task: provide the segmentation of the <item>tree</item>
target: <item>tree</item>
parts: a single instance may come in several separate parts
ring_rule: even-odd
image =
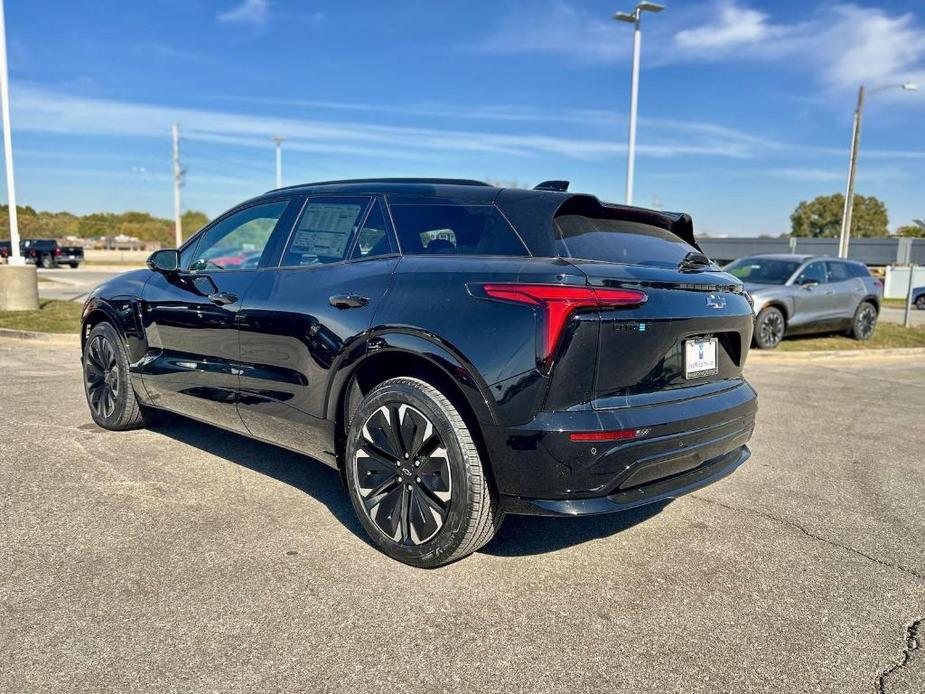
[[[791,235],[799,237],[814,237],[821,238],[839,237],[845,198],[841,193],[828,196],[820,196],[811,201],[801,201],[791,215],[792,230]],[[885,237],[889,235],[887,210],[885,204],[876,197],[855,195],[850,232],[852,237]]]
[[[895,236],[921,238],[925,238],[925,229],[915,225],[905,225],[898,228],[895,233]]]

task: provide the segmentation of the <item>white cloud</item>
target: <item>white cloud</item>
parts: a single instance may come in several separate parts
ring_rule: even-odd
[[[821,4],[817,10],[804,13],[799,21],[777,21],[769,14],[751,7],[746,0],[716,0],[709,6],[671,8],[661,16],[645,16],[643,34],[644,63],[650,66],[731,60],[739,62],[775,62],[783,69],[808,74],[826,89],[841,90],[858,85],[907,80],[925,82],[925,25],[912,13],[899,13],[884,7],[869,7],[852,4]],[[557,0],[526,14],[521,12],[502,18],[494,31],[474,49],[496,54],[549,53],[589,62],[614,63],[628,59],[631,42],[629,33],[612,21],[562,0]]]
[[[240,146],[266,147],[270,134],[284,133],[289,139],[288,148],[335,153],[403,158],[438,157],[451,153],[489,153],[520,157],[551,155],[582,161],[604,160],[625,152],[625,144],[608,139],[565,137],[519,132],[515,134],[482,130],[441,129],[313,119],[299,119],[152,105],[55,93],[30,85],[16,85],[13,123],[18,130],[61,134],[165,137],[171,122],[181,122],[183,138],[223,142]],[[648,139],[640,143],[637,150],[640,155],[664,158],[691,155],[700,155],[733,158],[752,158],[769,147],[782,146],[720,126],[654,119]]]
[[[693,29],[687,29],[677,32],[674,39],[680,47],[691,49],[724,49],[765,40],[779,32],[778,28],[768,25],[768,15],[752,9],[737,6],[734,2],[728,0],[720,3],[711,13],[717,15],[715,20]]]
[[[269,0],[244,0],[240,4],[218,15],[218,20],[222,22],[261,25],[267,21],[269,14]]]

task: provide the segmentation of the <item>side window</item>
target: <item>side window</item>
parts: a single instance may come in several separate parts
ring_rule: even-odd
[[[317,265],[345,260],[349,246],[370,202],[370,197],[331,197],[329,198],[310,198],[291,236],[281,262],[282,267]]]
[[[826,283],[826,273],[824,263],[820,262],[814,262],[807,266],[800,274],[797,279],[796,284],[801,285],[813,282],[820,284]]]
[[[861,263],[850,263],[846,265],[849,273],[852,277],[859,278],[866,278],[871,276],[867,266]]]
[[[513,229],[498,209],[491,205],[464,205],[434,204],[412,205],[399,204],[390,206],[403,254],[480,255],[527,256],[527,250]]]
[[[848,265],[844,263],[832,261],[826,263],[828,272],[828,282],[837,282],[846,281],[852,278]]]
[[[350,257],[354,259],[368,258],[390,254],[395,252],[379,201],[375,200],[363,225],[359,232]]]
[[[192,262],[189,267],[190,271],[249,269],[256,268],[265,247],[277,223],[288,205],[288,201],[280,201],[246,208],[225,218],[204,232],[195,249]]]

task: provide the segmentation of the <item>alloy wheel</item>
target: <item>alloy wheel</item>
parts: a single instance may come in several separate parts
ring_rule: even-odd
[[[88,348],[85,369],[85,377],[89,403],[94,412],[100,417],[105,419],[111,417],[115,409],[121,386],[115,350],[109,341],[101,335],[96,335],[91,341]]]
[[[759,326],[760,336],[763,344],[769,347],[773,347],[779,344],[783,336],[784,326],[783,318],[779,313],[771,312],[766,316]]]
[[[876,325],[877,314],[875,308],[869,304],[865,304],[862,308],[857,319],[857,332],[860,337],[865,339],[870,337],[873,333]]]
[[[375,411],[365,422],[355,459],[356,481],[364,510],[373,523],[385,536],[402,545],[420,545],[434,537],[445,523],[449,512],[452,487],[449,459],[445,443],[431,421],[419,410],[405,403],[387,403]]]

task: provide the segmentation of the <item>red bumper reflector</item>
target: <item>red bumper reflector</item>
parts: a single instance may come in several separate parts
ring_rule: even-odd
[[[631,440],[636,438],[637,434],[637,430],[620,430],[618,431],[577,432],[569,433],[570,440],[578,442],[612,441],[619,440]]]

